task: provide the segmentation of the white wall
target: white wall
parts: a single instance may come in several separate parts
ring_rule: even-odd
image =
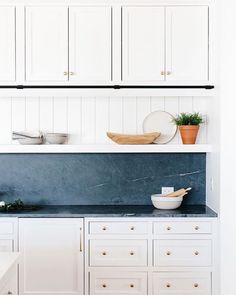
[[[236,36],[236,19],[235,15],[236,9],[236,4],[235,0],[221,0],[221,26],[222,30],[221,35],[221,79],[220,83],[221,87],[221,145],[221,203],[220,207],[221,249],[221,295],[236,295],[236,208],[236,120]]]
[[[174,115],[180,112],[187,112],[198,111],[204,115],[206,119],[206,123],[202,125],[198,138],[198,143],[208,143],[208,131],[207,127],[208,102],[212,101],[212,97],[160,97],[152,97],[148,96],[140,97],[100,97],[88,96],[84,97],[30,96],[24,97],[19,96],[15,97],[0,97],[0,144],[12,144],[11,135],[12,131],[31,130],[41,130],[45,132],[65,132],[71,134],[69,144],[106,144],[110,142],[106,136],[106,131],[111,131],[123,133],[142,133],[142,124],[145,117],[151,112],[157,110],[164,110]],[[178,134],[171,143],[174,144],[182,142]]]

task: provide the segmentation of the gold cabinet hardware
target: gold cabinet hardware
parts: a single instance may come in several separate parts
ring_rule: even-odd
[[[68,74],[68,72],[66,71],[64,71],[64,75],[67,76]]]
[[[133,256],[134,254],[133,250],[132,252],[131,250],[130,255]]]
[[[170,231],[171,229],[170,225],[169,227],[168,225],[167,230]]]
[[[108,286],[106,284],[102,284],[102,287],[105,288]]]
[[[130,288],[134,288],[134,284],[130,284]]]
[[[165,254],[168,256],[172,255],[171,254],[171,252],[169,251]]]
[[[70,72],[69,74],[72,76],[73,75],[75,75],[75,72]]]
[[[108,230],[107,229],[107,227],[105,226],[101,229],[104,231]]]
[[[171,71],[167,71],[166,73],[167,75],[171,75]]]
[[[130,226],[132,227],[129,229],[133,231],[135,229],[134,226]]]
[[[161,71],[161,75],[165,75],[165,71]]]
[[[199,230],[199,226],[195,226],[195,229],[196,231]]]
[[[102,251],[102,255],[105,256],[108,254],[104,251],[103,253]]]
[[[199,255],[199,252],[197,251],[196,250],[194,254],[197,256]]]
[[[7,294],[10,295],[14,295],[12,294],[14,293],[9,290]]]
[[[83,242],[82,233],[82,229],[80,226],[80,252],[84,251],[83,250]]]
[[[167,285],[166,283],[166,287],[169,288],[172,286],[168,283]]]
[[[198,286],[197,282],[196,284],[195,282],[194,287],[197,288]]]

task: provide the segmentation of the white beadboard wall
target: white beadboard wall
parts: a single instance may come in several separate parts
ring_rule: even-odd
[[[12,131],[31,130],[40,130],[44,132],[65,132],[70,134],[69,144],[107,144],[111,143],[106,136],[106,131],[111,131],[123,133],[142,133],[142,124],[145,117],[151,112],[158,110],[164,110],[174,115],[183,112],[199,111],[205,118],[205,123],[202,125],[198,139],[198,143],[204,144],[208,143],[207,134],[207,105],[208,97],[123,97],[49,97],[44,96],[40,97],[0,97],[0,144],[16,144],[12,139]],[[181,142],[178,133],[170,144],[176,144]]]

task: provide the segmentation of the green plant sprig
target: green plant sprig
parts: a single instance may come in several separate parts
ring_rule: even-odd
[[[176,117],[173,120],[173,124],[174,122],[177,126],[190,125],[197,125],[197,126],[204,122],[202,116],[197,112],[193,113],[181,113]]]

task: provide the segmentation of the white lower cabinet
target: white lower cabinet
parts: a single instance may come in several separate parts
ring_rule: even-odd
[[[83,242],[82,238],[83,232],[83,219],[71,218],[29,218],[19,220],[19,250],[22,255],[22,262],[20,265],[20,295],[53,295],[57,294],[64,295],[83,295]]]
[[[5,279],[4,285],[3,286],[0,290],[0,295],[18,295],[18,279],[17,266],[14,266],[9,273]]]
[[[138,295],[147,295],[147,273],[141,272],[135,272],[117,271],[115,272],[103,271],[95,272],[90,272],[90,295],[106,294],[107,295],[125,295],[129,294]]]
[[[130,294],[145,295],[216,295],[215,268],[215,260],[216,220],[211,218],[118,218],[86,218],[85,223],[86,232],[85,235],[86,247],[85,268],[86,290],[85,295],[126,295]]]
[[[211,274],[208,272],[180,272],[182,273],[174,272],[167,272],[163,273],[153,273],[153,291],[154,295],[169,295],[167,294],[176,295],[191,295],[195,294],[200,295],[211,295]]]

